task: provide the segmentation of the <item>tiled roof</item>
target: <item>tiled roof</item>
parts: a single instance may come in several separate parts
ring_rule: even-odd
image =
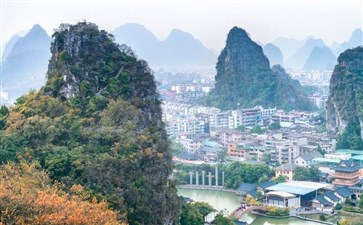
[[[323,195],[317,195],[315,199],[319,202],[325,206],[331,205],[331,203],[325,199]]]
[[[349,189],[346,187],[342,187],[337,189],[334,191],[345,198],[350,196],[353,195],[353,192]]]
[[[305,161],[311,161],[312,159],[322,157],[322,155],[318,152],[311,152],[311,153],[300,155],[299,157],[303,158]]]
[[[251,191],[255,191],[256,189],[256,185],[254,184],[247,183],[244,183],[240,184],[240,185],[238,189],[238,191],[242,192],[246,192],[247,193]]]
[[[262,183],[259,185],[262,189],[265,189],[274,185],[275,185],[275,183],[271,181],[267,181]]]
[[[335,192],[329,191],[328,191],[325,193],[326,197],[327,197],[333,201],[336,202],[340,200],[334,193]]]
[[[344,172],[353,172],[358,170],[362,167],[356,165],[353,161],[349,160],[341,160],[339,164],[339,166],[332,168],[332,170]]]
[[[282,170],[289,171],[293,171],[296,166],[295,164],[291,163],[287,163],[283,164],[280,166],[274,169],[277,170]]]

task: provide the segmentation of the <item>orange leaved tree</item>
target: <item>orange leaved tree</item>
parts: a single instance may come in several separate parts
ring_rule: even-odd
[[[88,201],[89,195],[84,191],[82,186],[76,185],[66,191],[62,184],[57,183],[53,184],[46,173],[38,169],[38,164],[29,164],[25,162],[20,162],[19,164],[9,163],[0,167],[0,224],[49,224],[53,225],[60,224],[84,225],[93,224],[103,224],[107,225],[126,224],[118,220],[118,213],[107,208],[106,202],[102,202],[98,203],[95,199]]]

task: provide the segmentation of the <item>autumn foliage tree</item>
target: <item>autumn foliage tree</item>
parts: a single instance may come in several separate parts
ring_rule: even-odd
[[[94,198],[89,201],[90,195],[79,185],[75,185],[67,191],[62,190],[64,186],[60,183],[52,184],[50,179],[46,173],[38,169],[39,166],[35,163],[29,164],[23,161],[18,164],[10,163],[3,165],[0,169],[0,224],[48,224],[52,225],[63,224],[81,225],[92,224],[107,224],[109,225],[126,224],[119,221],[117,217],[117,212],[108,209],[106,202],[97,202]]]

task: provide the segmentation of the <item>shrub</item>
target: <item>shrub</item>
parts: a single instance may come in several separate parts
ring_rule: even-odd
[[[285,207],[286,208],[281,208],[274,206],[268,206],[266,209],[266,215],[275,216],[288,216],[289,214],[289,209]]]
[[[337,210],[341,210],[343,208],[342,204],[338,203],[335,207],[334,209]]]
[[[323,214],[322,213],[319,217],[319,218],[321,221],[325,221],[326,220],[326,216]]]

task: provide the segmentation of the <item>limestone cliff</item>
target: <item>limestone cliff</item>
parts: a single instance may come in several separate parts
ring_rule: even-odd
[[[217,66],[217,74],[215,78],[216,82],[215,87],[208,98],[209,104],[225,109],[234,109],[240,107],[253,107],[257,105],[261,105],[265,107],[277,107],[283,109],[290,110],[294,109],[301,110],[310,110],[312,107],[308,102],[299,82],[291,79],[281,66],[276,67],[272,70],[269,63],[260,46],[251,40],[247,32],[240,28],[234,27],[228,34],[226,45],[219,56]]]
[[[179,210],[175,187],[171,183],[169,179],[171,174],[171,155],[163,122],[159,97],[153,75],[146,62],[136,58],[130,48],[116,44],[112,36],[105,31],[101,30],[93,23],[82,22],[74,25],[63,24],[53,35],[53,41],[51,45],[52,56],[49,62],[46,85],[41,89],[40,94],[58,99],[68,107],[73,108],[72,113],[82,120],[93,121],[82,125],[80,130],[90,132],[79,140],[76,135],[69,135],[69,139],[73,139],[80,145],[97,146],[97,150],[91,154],[89,150],[83,155],[92,159],[90,171],[98,176],[88,174],[82,171],[77,175],[70,176],[69,180],[82,180],[81,183],[92,188],[96,194],[104,196],[115,209],[119,210],[126,215],[129,224],[171,224],[176,219]],[[100,132],[106,132],[104,139],[112,140],[92,143],[89,137]],[[59,179],[65,179],[62,173]],[[56,123],[63,120],[59,118]]]
[[[346,129],[351,126],[358,126],[360,129],[359,134],[362,135],[363,123],[363,47],[358,47],[356,48],[347,50],[338,57],[338,63],[335,67],[330,82],[330,92],[327,104],[327,129],[333,132],[337,132],[342,135]]]

